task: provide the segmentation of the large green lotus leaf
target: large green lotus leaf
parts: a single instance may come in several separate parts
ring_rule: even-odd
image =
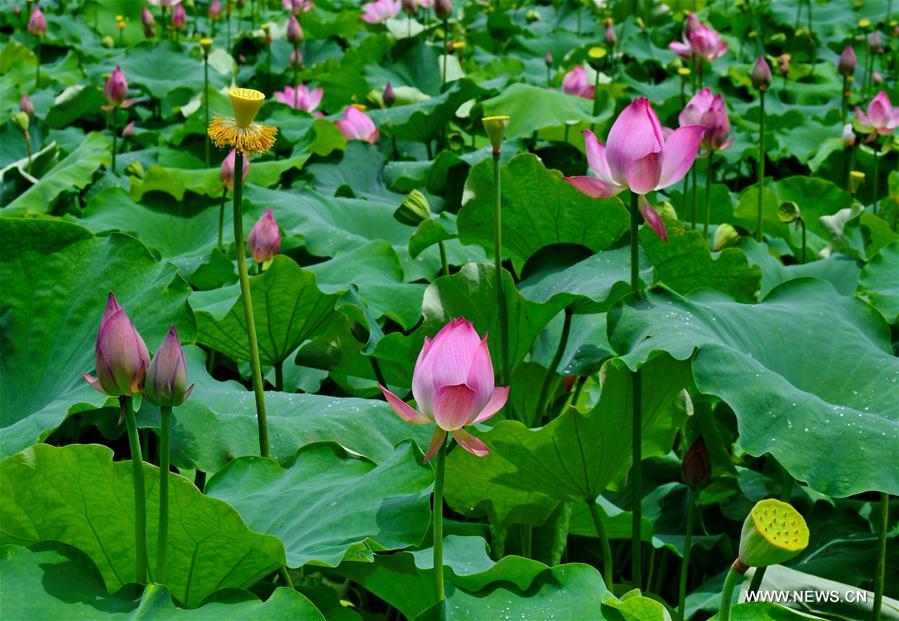
[[[859,280],[859,293],[865,296],[871,305],[875,307],[891,324],[895,324],[899,319],[899,268],[899,241],[894,243],[880,250],[864,268],[861,272]]]
[[[0,480],[2,484],[0,515],[3,525],[0,542],[27,545],[45,541],[59,541],[79,548],[96,564],[109,591],[115,591],[135,579],[133,479],[130,461],[113,462],[113,451],[100,445],[74,445],[60,447],[38,444],[0,462]],[[285,563],[284,545],[275,537],[250,531],[232,507],[221,501],[205,496],[186,478],[170,474],[170,509],[166,585],[177,600],[187,606],[197,606],[209,595],[223,588],[247,588]],[[158,533],[159,497],[159,469],[145,462],[148,559],[155,559]],[[156,564],[150,562],[151,579]]]
[[[104,621],[157,620],[215,621],[226,618],[238,621],[281,621],[287,618],[303,621],[324,621],[324,617],[306,597],[294,590],[282,587],[276,589],[265,602],[247,591],[229,590],[214,594],[197,609],[178,608],[166,587],[151,583],[141,592],[131,584],[114,593],[108,593],[100,573],[90,559],[77,549],[57,543],[47,543],[26,548],[14,545],[0,546],[0,595],[4,603],[4,619],[11,621],[26,620],[75,619]]]
[[[162,99],[173,89],[173,76],[177,85],[191,87],[200,91],[203,83],[203,64],[202,59],[185,54],[182,46],[171,41],[148,41],[129,48],[126,54],[121,55],[119,63],[131,86],[143,87],[154,99]],[[225,86],[227,79],[213,71],[210,75],[210,88]]]
[[[322,293],[316,284],[315,274],[303,269],[287,256],[277,255],[265,272],[250,279],[254,315],[262,364],[273,366],[282,363],[300,344],[312,336],[330,317],[338,296]],[[243,299],[240,294],[239,284],[219,289],[194,293],[191,302],[197,317],[198,342],[217,350],[237,361],[246,361],[250,359]]]
[[[513,83],[500,94],[482,102],[484,115],[507,115],[511,116],[506,135],[510,138],[530,136],[535,132],[543,129],[559,127],[571,122],[581,122],[590,123],[599,120],[591,115],[593,101],[538,86],[521,83]]]
[[[322,193],[329,196],[357,197],[398,206],[404,199],[405,195],[393,192],[387,186],[381,174],[385,164],[386,157],[378,150],[377,146],[359,141],[350,141],[344,150],[343,157],[336,163],[328,161],[310,164],[305,170],[314,177],[310,185]]]
[[[759,297],[764,298],[773,289],[781,283],[794,279],[811,277],[829,281],[841,295],[851,295],[855,293],[859,282],[860,268],[857,261],[844,255],[834,254],[823,260],[816,260],[803,264],[785,265],[772,255],[768,245],[759,243],[748,237],[742,237],[738,247],[745,252],[749,262],[761,268],[762,279]]]
[[[430,523],[430,495],[434,480],[431,469],[419,465],[421,452],[410,442],[405,442],[387,459],[378,465],[352,456],[334,444],[317,444],[300,449],[293,464],[285,469],[273,460],[259,457],[244,457],[231,462],[208,482],[206,493],[233,505],[253,529],[274,535],[283,541],[287,552],[287,562],[292,568],[310,564],[336,566],[345,558],[370,561],[374,552],[417,545],[424,538]]]
[[[501,170],[503,255],[510,258],[518,268],[532,255],[544,246],[552,244],[578,244],[595,251],[607,248],[625,233],[628,227],[629,216],[618,199],[604,200],[590,198],[563,180],[560,172],[546,168],[536,155],[522,154],[512,158]],[[468,201],[462,207],[457,221],[461,242],[468,244],[480,244],[492,257],[494,220],[494,191],[492,162],[485,160],[471,168],[467,184]]]
[[[191,291],[172,265],[157,262],[139,241],[117,234],[102,238],[92,236],[86,228],[60,221],[36,219],[0,219],[0,289],[4,292],[0,306],[0,392],[0,453],[8,456],[43,439],[73,411],[101,406],[108,399],[85,383],[81,373],[93,369],[95,340],[109,291],[113,292],[153,352],[159,346],[171,322],[176,324],[182,341],[193,342],[195,329],[193,316],[185,300]]]
[[[886,324],[877,312],[857,299],[840,296],[828,282],[802,278],[778,286],[758,305],[739,304],[721,294],[706,292],[687,297],[667,292],[653,293],[639,309],[623,305],[610,312],[609,326],[612,344],[631,368],[636,368],[661,350],[682,361],[692,357],[694,381],[701,392],[718,396],[736,412],[741,447],[754,456],[770,452],[793,477],[826,494],[841,497],[871,490],[899,493],[899,472],[893,467],[899,435],[899,360],[892,355]]]
[[[408,438],[415,439],[420,446],[426,447],[434,430],[425,426],[412,426],[400,419],[385,401],[266,391],[266,403],[271,455],[283,464],[290,464],[298,447],[321,441],[334,441],[353,452],[380,463],[391,456],[397,443]],[[188,345],[185,350],[190,382],[196,384],[189,400],[175,410],[172,427],[172,462],[179,468],[198,469],[211,473],[220,469],[235,457],[257,455],[259,450],[255,404],[252,393],[235,380],[217,381],[205,371],[205,356],[199,348]],[[159,429],[158,410],[145,401],[138,417],[138,426]]]
[[[34,185],[1,210],[3,215],[18,215],[26,213],[47,213],[51,211],[57,198],[62,192],[74,188],[81,189],[91,181],[95,172],[103,165],[110,165],[110,140],[98,133],[92,131],[85,139],[78,148],[55,166]]]
[[[661,239],[647,226],[640,231],[640,240],[654,269],[654,283],[660,283],[679,293],[686,294],[701,288],[715,289],[731,296],[735,299],[746,302],[755,301],[761,278],[761,270],[748,262],[746,255],[738,249],[728,248],[714,255],[709,251],[706,239],[699,230],[687,230],[683,223],[667,220],[666,225],[668,236],[667,242]]]

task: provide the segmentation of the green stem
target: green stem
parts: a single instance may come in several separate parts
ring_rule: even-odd
[[[734,590],[736,586],[741,579],[743,574],[739,572],[732,566],[727,573],[722,590],[721,601],[719,616],[719,621],[729,621],[731,610]]]
[[[547,417],[545,411],[550,393],[550,389],[554,382],[558,367],[560,363],[568,342],[573,314],[569,306],[564,309],[564,319],[559,344],[550,365],[539,394],[536,411],[537,421],[544,421]]]
[[[800,218],[799,223],[801,227],[801,263],[806,263],[807,245],[807,231],[806,226],[804,220]]]
[[[887,535],[889,516],[889,494],[885,493],[881,493],[880,506],[880,518],[877,561],[875,579],[875,593],[872,614],[873,621],[880,621],[885,579],[886,553],[887,543]]]
[[[756,240],[760,242],[763,240],[763,214],[764,180],[765,148],[765,92],[760,90],[760,119],[759,142],[759,154],[757,166],[758,180],[758,204]]]
[[[600,72],[597,65],[595,71],[594,92],[592,113],[594,117],[598,116],[599,112],[599,104],[600,100],[598,95],[599,87],[599,80]]]
[[[41,66],[40,57],[40,38],[38,35],[35,47],[36,63],[36,69],[35,88],[36,90],[40,88],[40,70]]]
[[[144,585],[147,581],[147,555],[146,532],[146,506],[143,463],[141,450],[133,407],[132,398],[128,396],[119,396],[121,414],[125,419],[132,459],[134,486],[135,538],[136,582]]]
[[[705,196],[705,210],[704,231],[704,235],[708,240],[710,221],[710,194],[712,182],[712,161],[714,152],[710,150],[708,156]]]
[[[442,272],[444,276],[448,276],[450,274],[447,256],[445,244],[442,240],[438,244],[440,255],[442,268]]]
[[[116,171],[117,142],[117,112],[118,108],[114,106],[111,111],[112,119],[112,131],[113,135],[111,164],[112,166],[112,171],[115,175]]]
[[[171,406],[161,406],[160,411],[161,415],[160,444],[160,476],[159,499],[159,515],[156,574],[155,581],[162,584],[166,582],[166,560],[169,510],[169,470],[170,448],[170,425],[172,410]]]
[[[611,591],[613,587],[613,562],[610,544],[595,502],[596,501],[587,503],[601,546],[603,562],[603,578],[606,584],[607,588]]]
[[[275,387],[277,392],[282,392],[284,388],[283,369],[283,361],[279,361],[274,365],[275,373]]]
[[[435,576],[435,591],[438,602],[445,600],[443,557],[443,498],[445,474],[445,467],[447,444],[445,437],[437,456],[433,504],[433,561]]]
[[[295,90],[295,94],[294,109],[298,109],[298,100],[299,96],[298,87],[298,75],[299,61],[298,46],[296,43],[294,46],[294,53],[293,74],[293,85]]]
[[[849,89],[848,80],[848,76],[843,76],[843,83],[841,107],[841,114],[842,124],[846,125],[848,102]]]
[[[697,170],[695,166],[691,170],[690,178],[691,176],[691,230],[696,230],[697,222],[697,206],[698,200],[697,195],[698,191],[697,176]]]
[[[208,55],[204,50],[204,99],[205,127],[208,128],[210,120],[209,115],[209,86]],[[210,167],[210,139],[207,131],[205,139],[205,164],[207,168]]]
[[[879,204],[879,161],[880,159],[877,148],[873,148],[873,155],[874,160],[873,165],[873,183],[872,188],[873,212],[874,216],[878,214]],[[876,147],[876,142],[873,146]]]
[[[494,244],[495,282],[498,309],[499,313],[502,367],[501,385],[508,385],[510,378],[509,344],[507,307],[503,287],[502,248],[502,228],[500,154],[499,150],[494,150],[493,157],[494,195]]]
[[[220,204],[219,216],[218,231],[218,248],[220,251],[223,250],[223,231],[224,221],[225,205],[227,197],[227,186],[223,190],[222,196]]]
[[[443,18],[444,42],[444,56],[442,66],[442,73],[441,92],[446,84],[446,77],[449,52],[449,39],[450,35],[448,29],[448,18]]]
[[[632,417],[633,421],[632,436],[632,536],[632,572],[633,586],[638,589],[642,583],[642,475],[641,469],[642,455],[642,396],[641,375],[638,369],[633,375],[632,388]],[[639,242],[638,233],[640,220],[639,207],[639,196],[631,190],[631,290],[634,300],[639,300],[641,296],[639,288]]]
[[[688,488],[686,500],[686,528],[684,544],[684,555],[680,570],[678,594],[678,598],[677,621],[683,621],[685,612],[685,600],[690,556],[691,552],[695,513],[694,500],[694,492],[692,488]]]
[[[252,372],[252,382],[255,395],[260,451],[260,456],[269,457],[269,449],[265,399],[260,359],[246,257],[246,252],[242,218],[242,175],[244,155],[238,151],[235,156],[233,202],[234,234],[241,293],[244,303],[246,326],[250,352],[250,360]]]

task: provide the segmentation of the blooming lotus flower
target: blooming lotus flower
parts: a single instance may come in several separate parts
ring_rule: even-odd
[[[703,88],[694,95],[680,114],[678,118],[680,125],[701,125],[708,128],[702,141],[702,146],[709,150],[719,151],[728,148],[734,140],[727,140],[730,129],[729,120],[725,103],[721,95],[713,95],[711,89]]]
[[[380,389],[396,414],[409,423],[418,424],[436,423],[437,427],[424,459],[425,464],[433,457],[443,444],[448,431],[465,450],[479,457],[489,453],[489,447],[462,428],[485,421],[497,413],[506,403],[509,393],[509,387],[494,387],[494,373],[486,338],[481,339],[471,323],[463,318],[458,318],[445,325],[432,340],[426,338],[415,365],[412,382],[412,392],[419,410],[412,408],[385,387],[379,384]]]
[[[564,76],[562,83],[562,89],[565,93],[589,99],[595,98],[595,86],[588,83],[585,70],[582,66],[575,67]]]
[[[280,102],[289,106],[295,109],[304,111],[311,114],[317,109],[323,96],[323,88],[310,89],[305,85],[301,84],[295,89],[287,85],[283,91],[278,91],[274,93],[275,98]]]
[[[232,149],[224,159],[221,166],[220,173],[220,179],[222,183],[229,191],[233,191],[234,187],[234,170],[236,155],[236,150]],[[250,163],[248,158],[243,158],[243,164],[242,178],[245,182],[248,175]]]
[[[681,57],[688,59],[703,59],[711,62],[723,55],[728,49],[728,44],[722,41],[717,31],[699,21],[695,13],[691,13],[685,23],[683,33],[682,42],[673,42],[669,44],[669,48]]]
[[[97,378],[83,372],[84,377],[92,387],[104,394],[112,396],[135,396],[141,392],[149,362],[149,354],[143,340],[112,293],[110,293],[97,336],[95,347],[95,366]]]
[[[146,0],[150,4],[154,6],[160,7],[170,8],[181,4],[182,0]]]
[[[310,11],[314,6],[312,0],[282,0],[282,3],[285,9],[290,10],[292,14],[297,15],[301,13]]]
[[[35,6],[27,24],[27,31],[33,35],[40,37],[44,35],[47,29],[47,23],[39,7]]]
[[[839,58],[838,65],[838,70],[840,74],[847,77],[853,75],[857,64],[857,57],[853,47],[850,45],[844,49]]]
[[[287,37],[289,42],[295,45],[301,42],[304,38],[304,34],[301,26],[295,15],[291,15],[289,19],[287,30]]]
[[[212,1],[208,9],[208,15],[212,20],[216,20],[220,19],[223,13],[223,9],[220,0],[212,0]]]
[[[281,237],[278,226],[271,209],[267,209],[251,230],[247,242],[251,249],[255,263],[263,263],[272,259],[279,252],[281,241]]]
[[[127,96],[128,86],[126,79],[118,64],[112,73],[105,83],[104,88],[104,95],[109,107],[114,108],[123,104]]]
[[[759,55],[756,63],[751,72],[751,81],[754,87],[763,92],[767,90],[772,81],[772,74],[769,66],[764,56]]]
[[[899,107],[893,108],[886,91],[880,91],[869,103],[865,112],[856,106],[856,128],[862,133],[871,134],[868,141],[872,140],[878,135],[889,135],[899,124]]]
[[[34,107],[27,93],[23,93],[23,94],[20,100],[19,110],[25,113],[31,117],[34,113]]]
[[[342,118],[336,121],[335,124],[347,141],[358,140],[375,144],[379,137],[379,131],[371,119],[363,112],[353,105],[347,107]]]
[[[373,24],[381,23],[398,15],[401,9],[401,0],[374,0],[376,1],[366,3],[362,5],[363,10],[362,19],[368,23]]]
[[[234,117],[228,118],[215,118],[210,122],[207,133],[215,146],[220,149],[234,147],[244,155],[248,156],[255,153],[264,153],[274,146],[278,129],[255,122],[255,117],[265,99],[265,95],[261,92],[252,89],[242,88],[231,88],[229,92]]]
[[[185,27],[187,18],[183,4],[176,4],[172,12],[171,23],[176,30],[180,30]]]
[[[175,326],[171,325],[169,331],[160,348],[153,358],[146,375],[143,394],[153,403],[160,406],[174,407],[182,404],[190,395],[194,385],[187,387],[187,367],[184,354],[176,332]]]
[[[657,116],[646,98],[636,98],[618,117],[610,130],[606,146],[602,145],[591,131],[584,130],[587,157],[590,169],[596,176],[583,176],[567,177],[566,181],[590,196],[602,198],[612,197],[627,189],[641,195],[673,185],[685,176],[697,156],[706,127],[696,124],[685,125],[672,132],[668,138],[664,139],[661,125]]]

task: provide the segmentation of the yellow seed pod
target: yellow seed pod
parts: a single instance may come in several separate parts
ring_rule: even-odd
[[[244,88],[231,88],[228,93],[231,101],[235,122],[237,127],[245,129],[250,126],[265,99],[264,94],[257,90]]]
[[[805,521],[801,514],[789,504],[775,499],[766,499],[757,503],[744,521],[739,548],[739,561],[750,567],[764,567],[785,562],[806,548],[808,544],[809,531]]]
[[[861,29],[866,29],[870,27],[871,23],[870,19],[866,18],[863,18],[858,21],[858,27]]]
[[[607,50],[603,47],[599,46],[594,46],[589,49],[588,53],[588,57],[593,60],[600,60],[604,58],[607,54]]]
[[[482,122],[485,130],[490,140],[494,152],[499,154],[503,140],[505,132],[510,120],[510,116],[506,115],[493,115],[483,117]]]
[[[865,182],[865,173],[858,171],[854,170],[850,172],[849,184],[850,188],[850,194],[855,194],[859,189]]]
[[[691,73],[690,69],[685,67],[682,67],[678,69],[678,74],[683,77],[688,77]]]

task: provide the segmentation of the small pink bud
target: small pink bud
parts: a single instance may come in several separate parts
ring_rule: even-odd
[[[766,91],[770,85],[772,80],[772,75],[770,67],[764,57],[765,56],[760,55],[751,73],[751,79],[753,86],[762,92]]]
[[[27,26],[28,32],[36,36],[40,37],[44,35],[47,29],[47,23],[39,7],[35,6],[35,7],[29,19]]]
[[[144,27],[151,27],[155,25],[155,20],[153,15],[146,6],[142,8],[141,17],[141,22]]]
[[[152,403],[162,406],[173,407],[181,405],[189,396],[194,386],[187,387],[187,367],[184,354],[176,332],[175,326],[171,325],[168,334],[151,362],[145,378],[145,385],[143,393]]]
[[[839,58],[838,65],[838,70],[840,74],[847,77],[853,75],[857,64],[857,57],[853,47],[850,45],[844,49]]]
[[[789,71],[791,63],[791,55],[786,53],[777,57],[778,71],[780,75],[785,76]]]
[[[20,101],[19,110],[25,113],[31,117],[34,113],[34,107],[27,93],[23,93]]]
[[[133,138],[135,134],[135,121],[130,121],[124,128],[122,132],[122,138]]]
[[[434,10],[437,17],[441,19],[448,19],[452,14],[453,10],[452,1],[450,0],[436,0],[434,6]]]
[[[392,106],[396,98],[394,90],[390,82],[388,82],[385,86],[382,97],[385,105],[389,107]]]
[[[881,54],[884,52],[881,36],[879,31],[874,31],[869,35],[868,42],[868,48],[872,53]]]
[[[176,30],[180,30],[185,27],[187,19],[186,12],[182,4],[177,4],[172,11],[171,24]]]
[[[302,41],[304,37],[304,33],[298,20],[295,15],[291,15],[289,21],[287,29],[287,37],[289,42],[296,45]]]
[[[663,221],[659,215],[644,198],[639,202],[639,210],[646,224],[655,232],[658,237],[667,242],[667,232]]]
[[[252,252],[255,263],[263,263],[271,259],[278,253],[281,243],[281,237],[278,226],[271,209],[267,209],[251,230],[248,239],[248,244]]]
[[[222,15],[223,11],[220,0],[213,0],[210,5],[208,10],[208,14],[210,18],[214,20],[218,20]]]
[[[303,57],[302,53],[298,47],[291,52],[290,61],[290,66],[303,66]]]
[[[607,45],[614,47],[617,43],[617,36],[613,25],[606,26],[604,35],[604,39]]]
[[[711,462],[708,449],[702,437],[699,436],[684,456],[682,464],[682,477],[685,483],[695,489],[701,488],[707,484],[710,478],[711,472]]]
[[[115,299],[114,295],[110,293],[97,336],[95,348],[95,366],[97,377],[82,373],[92,387],[105,394],[112,396],[135,396],[141,392],[149,362],[149,354],[142,338]]]
[[[223,160],[220,171],[220,179],[222,183],[229,191],[233,191],[234,187],[234,169],[236,157],[236,152],[233,148],[228,155]],[[249,158],[243,157],[243,164],[242,181],[246,181],[248,175],[250,163]]]
[[[128,86],[126,78],[118,65],[117,65],[111,75],[107,80],[104,87],[104,95],[110,107],[120,106],[127,96]]]

